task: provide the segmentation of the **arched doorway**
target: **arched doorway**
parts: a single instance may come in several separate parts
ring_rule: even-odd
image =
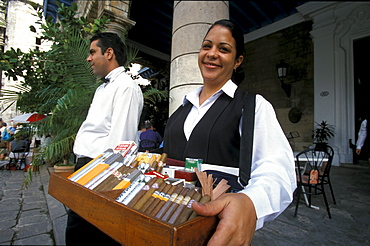
[[[357,136],[361,123],[366,115],[369,115],[370,111],[369,105],[370,89],[370,75],[369,71],[370,67],[370,64],[367,59],[370,57],[370,37],[366,37],[353,41],[354,65],[354,89],[355,111],[355,125],[356,139],[357,141]],[[360,159],[368,159],[361,156],[360,155]]]

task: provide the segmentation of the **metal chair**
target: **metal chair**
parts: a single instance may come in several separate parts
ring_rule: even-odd
[[[6,169],[11,170],[23,170],[26,166],[26,159],[29,153],[26,146],[20,146],[10,152],[9,157],[10,158],[9,162],[6,167]]]
[[[332,147],[328,146],[324,148],[312,148],[305,150],[296,155],[297,170],[297,174],[296,207],[294,217],[297,215],[298,208],[300,201],[300,196],[302,192],[305,197],[308,196],[308,206],[311,207],[311,195],[323,195],[324,200],[328,214],[329,218],[331,218],[331,214],[324,187],[325,185],[329,185],[333,200],[335,205],[336,203],[330,179],[330,171],[334,154]]]

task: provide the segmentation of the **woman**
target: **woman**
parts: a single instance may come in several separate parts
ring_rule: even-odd
[[[186,95],[183,105],[173,113],[167,123],[164,139],[164,152],[168,154],[169,158],[184,160],[185,157],[202,158],[204,163],[214,164],[214,170],[223,169],[219,165],[233,167],[237,170],[239,158],[241,122],[245,92],[237,88],[237,70],[241,70],[240,66],[243,60],[244,41],[242,32],[235,24],[228,20],[221,20],[214,23],[208,31],[203,41],[198,57],[198,64],[203,78],[204,86]],[[220,221],[216,231],[210,240],[208,245],[250,245],[255,229],[261,228],[264,222],[276,218],[291,202],[296,185],[293,153],[287,140],[277,120],[272,106],[261,95],[256,95],[255,119],[251,175],[247,186],[243,187],[238,193],[228,193],[207,204],[194,203],[193,208],[198,214],[206,216],[218,215]]]

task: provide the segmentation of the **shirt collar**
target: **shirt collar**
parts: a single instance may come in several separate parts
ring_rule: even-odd
[[[123,66],[119,66],[121,67],[118,67],[114,69],[109,73],[107,74],[109,75],[105,76],[104,80],[107,80],[107,83],[112,82],[114,81],[117,76],[123,72],[125,72],[125,68]]]
[[[214,95],[224,93],[229,96],[229,97],[234,98],[235,92],[238,86],[230,79],[222,86],[220,90],[214,93]],[[194,106],[194,102],[195,100],[199,101],[199,95],[201,91],[203,88],[203,86],[202,86],[198,88],[185,95],[184,99],[183,100],[183,105],[185,105],[188,101],[192,103]]]

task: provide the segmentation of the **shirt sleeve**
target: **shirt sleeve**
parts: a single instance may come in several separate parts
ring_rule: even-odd
[[[356,148],[359,149],[361,149],[363,147],[365,140],[367,136],[367,120],[365,119],[361,124],[360,129],[358,133],[358,139],[356,144]]]
[[[251,178],[248,184],[241,192],[247,195],[252,201],[255,207],[257,216],[257,221],[256,230],[263,227],[264,222],[272,220],[284,211],[293,200],[293,193],[297,186],[296,182],[295,165],[293,152],[286,137],[281,128],[272,105],[261,96],[257,95],[256,99],[255,120],[254,139],[251,172]]]

